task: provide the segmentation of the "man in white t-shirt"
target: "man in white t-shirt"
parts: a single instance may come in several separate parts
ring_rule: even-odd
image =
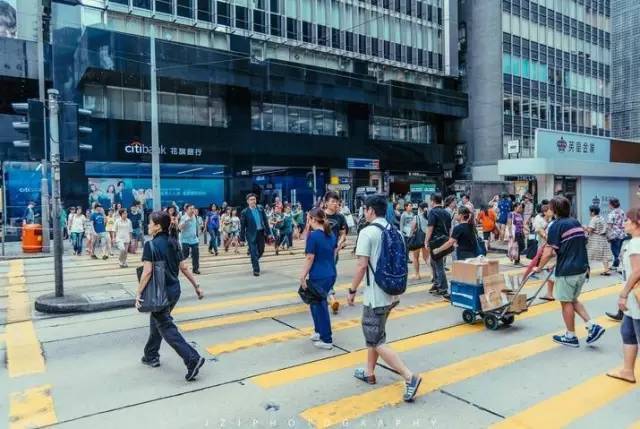
[[[374,195],[367,198],[365,202],[364,214],[369,225],[361,230],[357,241],[356,254],[358,260],[356,270],[351,287],[348,292],[348,304],[353,306],[357,289],[366,275],[367,283],[363,296],[363,309],[362,326],[368,352],[367,359],[367,367],[357,369],[354,374],[356,378],[369,384],[375,384],[376,380],[374,372],[377,364],[378,356],[382,358],[388,365],[405,378],[405,391],[403,398],[406,402],[410,402],[414,399],[422,380],[420,376],[411,372],[402,361],[397,353],[386,345],[386,323],[391,310],[399,302],[394,297],[385,293],[375,282],[374,275],[382,249],[382,231],[377,227],[371,224],[375,223],[387,228],[389,225],[385,218],[388,203],[383,195]]]
[[[120,267],[124,268],[128,266],[127,261],[128,249],[132,239],[133,228],[131,220],[127,218],[128,214],[126,209],[122,208],[118,211],[119,216],[116,220],[114,226],[116,247],[119,251],[119,259]]]

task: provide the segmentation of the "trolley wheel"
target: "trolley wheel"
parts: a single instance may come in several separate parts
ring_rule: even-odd
[[[471,324],[475,321],[476,317],[475,313],[471,310],[467,309],[463,311],[462,316],[463,319],[465,323]]]
[[[493,314],[486,314],[484,318],[484,323],[486,328],[490,330],[497,330],[499,326],[499,321],[497,317]]]
[[[503,324],[508,326],[509,325],[513,324],[515,320],[515,316],[511,314],[503,317],[501,320]]]

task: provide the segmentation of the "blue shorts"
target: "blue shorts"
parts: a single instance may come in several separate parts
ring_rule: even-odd
[[[142,233],[142,229],[140,228],[136,229],[133,229],[132,232],[132,238],[135,240],[139,241],[143,241],[144,239],[144,237]]]
[[[625,314],[621,326],[621,333],[623,344],[628,345],[639,345],[640,335],[640,319],[633,319]]]

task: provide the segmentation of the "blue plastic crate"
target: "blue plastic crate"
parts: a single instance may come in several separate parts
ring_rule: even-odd
[[[451,302],[453,306],[471,310],[478,313],[481,309],[480,296],[485,292],[482,285],[471,284],[454,281],[450,281],[451,291]]]

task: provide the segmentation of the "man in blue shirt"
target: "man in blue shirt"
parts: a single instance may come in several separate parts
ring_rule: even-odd
[[[192,258],[192,272],[195,274],[200,274],[199,267],[199,250],[198,223],[196,210],[194,206],[190,204],[186,204],[185,207],[184,214],[181,218],[179,224],[179,228],[181,232],[180,239],[182,245],[183,257],[188,260],[190,253]]]
[[[271,236],[271,232],[266,214],[261,206],[257,206],[257,198],[255,194],[251,193],[246,196],[248,207],[243,210],[241,214],[241,226],[240,237],[241,241],[246,241],[249,248],[254,276],[260,276],[260,271],[259,260],[264,251],[265,241],[267,237]]]
[[[563,319],[567,329],[566,334],[553,336],[553,341],[562,345],[579,348],[579,341],[575,334],[575,314],[577,313],[586,323],[588,331],[587,344],[591,344],[599,339],[606,330],[592,320],[583,304],[578,299],[590,269],[588,259],[586,247],[586,235],[582,226],[575,218],[570,218],[571,206],[569,200],[564,197],[559,196],[550,200],[550,208],[555,216],[555,220],[549,228],[547,242],[538,266],[534,270],[539,273],[552,257],[557,256],[555,271],[556,281],[554,291],[554,297],[561,302]]]
[[[100,204],[96,204],[96,205],[90,219],[93,225],[95,233],[94,251],[91,257],[94,259],[98,259],[98,256],[96,254],[96,250],[99,246],[101,250],[102,254],[102,259],[104,260],[108,259],[107,250],[107,241],[109,238],[109,234],[106,230],[106,224],[105,219],[104,210]]]

